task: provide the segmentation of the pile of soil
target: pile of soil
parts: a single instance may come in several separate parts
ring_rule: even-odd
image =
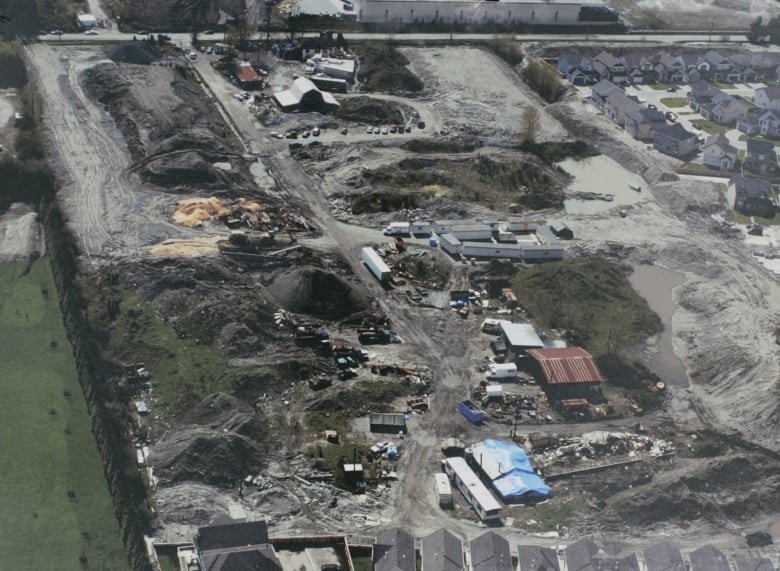
[[[401,112],[396,106],[389,102],[364,96],[346,99],[341,102],[339,108],[332,114],[337,118],[342,120],[369,123],[378,123],[399,124],[404,120]]]
[[[162,57],[159,51],[158,51],[146,43],[135,41],[121,44],[109,52],[108,58],[116,62],[121,62],[140,65],[149,65]]]
[[[305,267],[293,270],[278,277],[268,286],[267,291],[280,305],[291,312],[305,314],[327,320],[339,320],[368,309],[370,303],[367,295],[343,278],[332,273],[318,268]]]
[[[363,46],[357,50],[361,61],[358,79],[365,84],[369,91],[388,92],[420,92],[424,87],[423,82],[406,67],[409,63],[406,57],[391,46],[374,47]]]
[[[214,2],[203,3],[191,0],[158,0],[152,3],[145,0],[129,0],[122,5],[127,9],[127,16],[122,18],[128,26],[155,30],[159,29],[169,31],[179,30],[184,31],[193,26],[202,29],[205,24],[215,25],[219,22],[221,13],[225,13],[233,17],[241,15],[245,10],[246,6],[242,0],[218,0]]]

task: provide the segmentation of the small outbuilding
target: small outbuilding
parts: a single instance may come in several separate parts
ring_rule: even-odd
[[[557,238],[565,240],[572,240],[574,236],[573,232],[565,223],[556,221],[555,222],[551,222],[549,226],[551,230]]]
[[[371,413],[369,418],[370,426],[370,431],[376,433],[389,433],[396,434],[400,432],[407,434],[407,428],[405,415],[400,413]]]

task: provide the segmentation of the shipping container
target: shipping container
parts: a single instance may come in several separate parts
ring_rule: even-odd
[[[410,226],[409,222],[391,222],[383,231],[383,235],[389,235],[393,236],[402,235],[408,235],[410,232]]]
[[[468,420],[474,424],[479,424],[485,419],[485,412],[472,402],[468,400],[464,400],[459,403],[458,409]]]
[[[430,222],[426,221],[416,221],[411,223],[410,228],[411,234],[420,235],[428,235],[432,233],[432,226]]]
[[[381,282],[385,282],[389,280],[391,276],[391,270],[373,248],[369,247],[364,247],[362,250],[362,259],[364,263],[375,277]]]

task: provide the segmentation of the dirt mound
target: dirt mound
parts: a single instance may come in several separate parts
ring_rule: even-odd
[[[226,171],[215,166],[195,150],[157,156],[147,161],[140,171],[142,178],[147,181],[174,190],[186,190],[205,187],[212,188],[230,188],[243,182],[241,175],[232,171]]]
[[[655,484],[638,488],[625,493],[614,502],[605,513],[605,521],[620,522],[620,526],[650,526],[667,522],[685,523],[702,519],[712,523],[722,523],[726,521],[746,521],[754,518],[761,513],[776,513],[780,507],[780,473],[777,461],[757,454],[745,454],[735,456],[715,458],[702,463],[694,469],[686,468],[686,475],[681,475],[678,470],[655,479]]]
[[[406,67],[409,63],[408,59],[392,46],[374,47],[363,46],[358,50],[361,61],[358,79],[365,84],[369,91],[392,92],[404,91],[409,92],[418,92],[422,90],[424,85],[420,79]]]
[[[360,122],[397,124],[402,122],[403,118],[400,110],[390,102],[363,96],[343,100],[339,108],[333,113],[335,117],[343,120]]]
[[[245,10],[246,6],[242,0],[221,0],[204,4],[190,0],[158,0],[154,2],[149,2],[145,0],[129,0],[122,5],[127,8],[127,16],[123,18],[129,27],[136,26],[133,29],[142,27],[153,30],[187,31],[189,27],[194,25],[201,29],[206,24],[216,25],[220,20],[220,15],[240,16]]]
[[[108,53],[108,57],[115,62],[121,62],[142,65],[149,65],[154,62],[159,60],[163,56],[157,50],[143,42],[131,42],[121,44]]]
[[[299,268],[278,277],[268,286],[268,292],[281,306],[290,311],[314,316],[322,319],[331,320],[343,319],[353,314],[367,310],[369,306],[369,299],[364,293],[341,277],[324,270],[313,268]]]

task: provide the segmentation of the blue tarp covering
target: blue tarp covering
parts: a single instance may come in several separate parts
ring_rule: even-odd
[[[511,442],[491,439],[487,439],[472,449],[475,462],[481,464],[483,470],[491,480],[494,488],[500,495],[503,501],[508,503],[532,499],[542,500],[548,498],[552,495],[552,491],[535,471],[524,449]]]

